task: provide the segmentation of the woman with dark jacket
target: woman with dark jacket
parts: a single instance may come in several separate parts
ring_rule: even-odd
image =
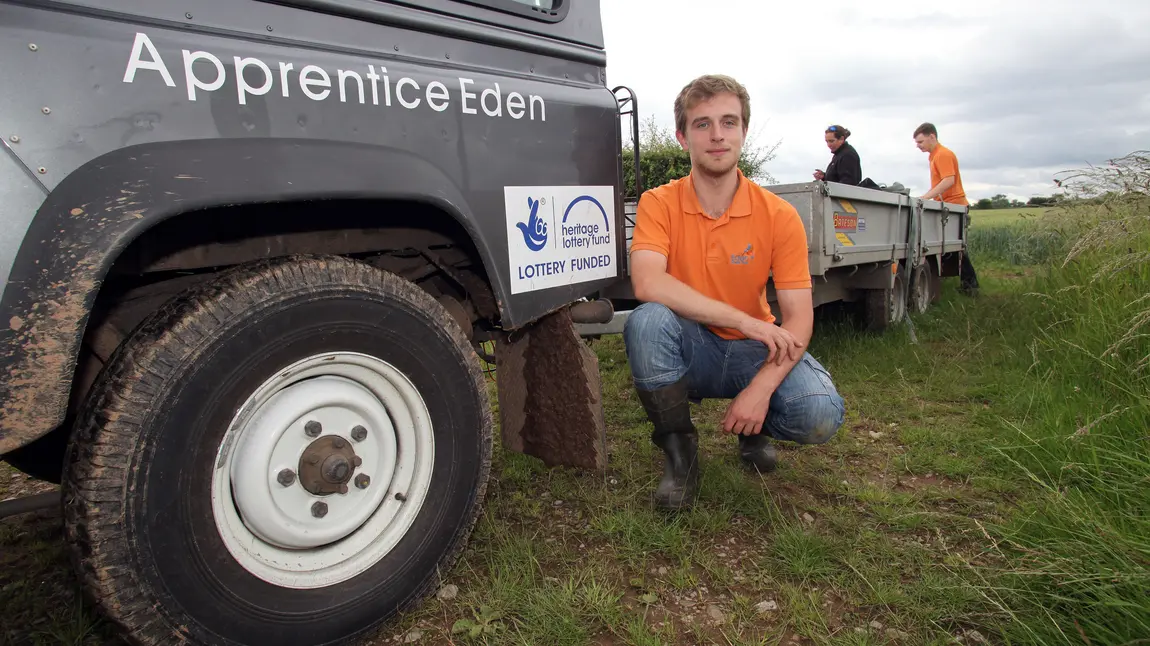
[[[839,125],[831,125],[825,132],[825,140],[828,147],[832,152],[832,158],[825,171],[817,170],[813,174],[816,180],[839,183],[857,186],[862,181],[861,160],[855,148],[848,143],[847,139],[851,134],[849,130]]]

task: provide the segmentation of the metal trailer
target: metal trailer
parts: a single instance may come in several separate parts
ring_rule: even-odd
[[[966,252],[969,219],[967,206],[918,199],[901,193],[818,181],[765,186],[797,209],[807,233],[808,251],[815,307],[836,302],[859,303],[862,324],[869,330],[880,331],[904,319],[908,311],[923,312],[939,297],[942,277],[958,276],[962,253]],[[621,281],[598,294],[613,303],[615,312],[610,322],[578,325],[580,334],[586,337],[620,333],[632,308],[637,304],[629,281]],[[637,200],[625,201],[628,251],[636,215]],[[772,282],[767,285],[767,298],[778,317]]]

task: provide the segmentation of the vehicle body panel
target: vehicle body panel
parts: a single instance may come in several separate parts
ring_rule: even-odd
[[[14,146],[26,170],[3,173],[5,242],[0,247],[0,270],[7,274],[0,310],[0,455],[48,431],[62,420],[84,323],[108,268],[138,234],[167,218],[212,206],[330,198],[405,199],[433,204],[461,223],[482,259],[505,328],[517,328],[615,281],[617,276],[512,294],[509,245],[524,243],[511,237],[503,187],[611,186],[616,201],[604,205],[610,217],[621,222],[618,115],[615,98],[603,84],[602,32],[596,0],[574,2],[562,21],[551,23],[449,0],[421,3],[424,8],[370,0],[300,0],[275,4],[253,0],[203,0],[193,5],[166,0],[105,0],[33,3],[0,1],[0,82],[21,91],[0,93],[0,131],[20,138]],[[30,211],[29,172],[51,193],[41,206]],[[490,16],[485,24],[459,17]]]
[[[12,262],[22,242],[22,237],[19,233],[26,231],[37,211],[46,198],[48,190],[37,178],[34,170],[22,161],[17,150],[21,141],[20,136],[3,134],[0,144],[0,196],[3,196],[3,219],[0,223],[4,231],[0,238],[0,285],[6,284]],[[14,137],[16,141],[10,141]]]

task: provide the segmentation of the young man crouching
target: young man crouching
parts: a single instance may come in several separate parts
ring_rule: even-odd
[[[737,167],[750,119],[749,95],[743,86],[730,77],[709,75],[694,80],[683,89],[674,103],[677,138],[692,159],[691,175],[646,192],[640,198],[630,254],[630,269],[634,293],[643,303],[632,312],[625,326],[624,341],[636,389],[654,429],[651,440],[667,454],[664,475],[654,495],[657,507],[674,510],[694,503],[698,479],[697,432],[690,418],[689,399],[732,398],[723,422],[723,432],[738,434],[741,459],[761,472],[773,470],[777,456],[768,436],[803,443],[824,443],[832,437],[844,420],[844,404],[826,370],[804,350],[813,332],[813,305],[805,229],[794,207],[746,178]],[[773,277],[782,324],[777,326],[764,292],[769,277]]]

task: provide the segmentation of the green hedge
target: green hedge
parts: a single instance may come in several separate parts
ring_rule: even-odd
[[[657,125],[652,117],[644,123],[640,138],[640,167],[644,189],[650,189],[688,175],[691,169],[690,155],[681,147],[671,130]],[[756,146],[752,135],[745,143],[738,164],[744,175],[761,184],[773,183],[774,179],[765,170],[766,163],[772,159],[778,144],[765,148]],[[626,199],[636,199],[633,148],[628,144],[623,147],[623,174]]]

